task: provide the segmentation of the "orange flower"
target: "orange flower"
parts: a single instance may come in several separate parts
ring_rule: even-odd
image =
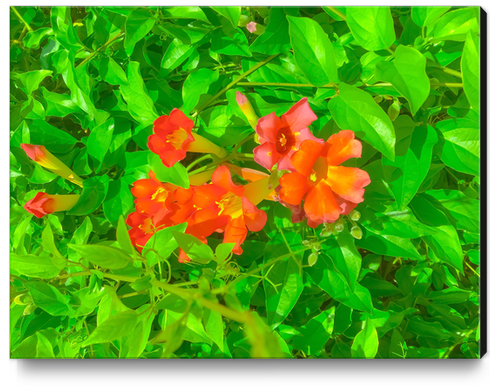
[[[307,98],[303,98],[298,102],[287,112],[280,118],[273,112],[259,119],[255,128],[259,138],[260,145],[254,149],[254,160],[260,165],[267,169],[271,170],[277,162],[278,170],[286,170],[295,171],[294,167],[291,163],[291,156],[296,152],[303,141],[310,140],[323,143],[323,140],[315,137],[307,127],[317,118],[309,106]]]
[[[46,193],[38,192],[35,197],[27,202],[24,207],[28,212],[39,218],[51,213],[61,211],[65,211],[69,210],[78,202],[80,195],[50,195]]]
[[[281,187],[280,196],[281,200],[291,205],[299,205],[304,198],[304,209],[307,217],[309,226],[314,227],[326,222],[331,223],[337,220],[341,214],[347,214],[359,203],[363,201],[364,187],[370,183],[369,175],[364,171],[358,168],[339,166],[342,162],[354,157],[361,157],[362,145],[355,137],[353,131],[345,130],[331,136],[324,145],[312,140],[307,140],[302,143],[299,150],[291,157],[291,161],[296,170],[281,177],[280,182]]]
[[[229,169],[225,166],[220,166],[214,171],[211,184],[195,188],[195,193],[193,197],[194,205],[205,211],[206,224],[208,228],[212,228],[219,232],[224,232],[224,243],[236,243],[232,253],[241,254],[243,251],[240,246],[246,238],[248,231],[259,231],[264,227],[267,220],[266,213],[255,206],[268,196],[271,190],[268,187],[268,179],[264,178],[251,183],[245,186],[238,186],[233,183]]]
[[[159,156],[163,163],[167,167],[171,167],[177,162],[185,158],[187,151],[202,153],[210,153],[215,154],[219,157],[225,157],[227,153],[226,150],[214,144],[205,138],[191,131],[195,123],[187,117],[179,109],[174,108],[169,115],[162,116],[155,120],[153,130],[155,134],[149,136],[148,146],[151,151]]]
[[[69,168],[43,146],[39,145],[21,144],[22,149],[26,152],[27,156],[34,161],[45,168],[50,170],[60,176],[82,187],[83,187],[83,180],[78,176]]]

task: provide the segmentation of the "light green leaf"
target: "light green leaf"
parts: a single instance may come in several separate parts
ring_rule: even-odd
[[[175,163],[172,167],[168,168],[164,166],[160,158],[157,154],[153,153],[148,153],[148,163],[155,174],[157,179],[162,182],[168,182],[175,185],[188,189],[190,185],[189,180],[188,174],[184,166],[180,163]]]
[[[121,249],[130,254],[130,255],[134,253],[134,250],[125,222],[124,218],[121,214],[118,221],[116,233],[116,237],[118,242],[121,247]]]
[[[151,237],[142,250],[142,254],[147,257],[149,266],[154,266],[160,259],[163,260],[167,259],[174,250],[179,246],[173,235],[173,231],[180,232],[185,232],[188,223],[182,223],[171,227],[167,227],[158,231]],[[150,249],[154,249],[158,253],[155,253]]]
[[[465,7],[451,11],[443,15],[435,24],[430,34],[434,38],[433,43],[443,40],[465,41],[468,31],[478,32],[479,28],[477,16],[479,16],[480,8],[478,7]]]
[[[368,93],[357,88],[340,82],[339,89],[339,96],[331,99],[328,104],[330,110],[335,121],[342,130],[353,130],[359,138],[370,143],[375,148],[388,158],[394,161],[395,153],[395,133],[393,125],[389,117]]]
[[[469,30],[464,46],[461,62],[461,70],[463,81],[463,88],[468,100],[470,104],[475,110],[479,110],[480,106],[480,46],[479,39],[475,32]]]
[[[132,11],[127,17],[125,25],[125,32],[124,47],[129,57],[133,53],[134,45],[139,41],[144,38],[147,33],[152,29],[155,23],[155,19],[149,9],[143,8],[139,8]]]
[[[411,10],[411,16],[413,21],[420,27],[428,26],[434,23],[445,13],[452,7],[448,6],[414,6]]]
[[[89,345],[100,343],[113,342],[113,341],[131,333],[132,333],[139,317],[136,312],[132,310],[127,310],[112,316],[97,326],[97,327],[87,339],[82,343],[82,347],[85,347]]]
[[[315,86],[322,86],[332,82],[338,83],[337,68],[335,62],[334,50],[331,42],[328,36],[316,21],[306,18],[287,16],[289,23],[289,31],[291,38],[291,45],[293,49],[296,62],[307,79]]]
[[[103,245],[79,245],[71,244],[68,246],[90,262],[101,267],[111,269],[120,269],[126,267],[131,260],[130,255],[122,249]]]
[[[212,9],[229,20],[232,24],[235,29],[237,27],[241,12],[241,7],[239,6],[210,6],[211,10]]]
[[[441,159],[446,165],[460,172],[478,176],[480,172],[480,131],[477,123],[472,120],[464,118],[457,118],[459,119],[439,121],[436,126],[441,132],[444,138],[444,144]]]
[[[379,344],[377,332],[373,322],[369,319],[367,319],[363,328],[355,337],[351,347],[352,358],[363,358],[372,359],[376,356],[378,349]]]
[[[178,245],[191,259],[204,264],[214,259],[214,254],[209,246],[205,244],[195,237],[181,232],[171,231]]]
[[[55,265],[51,257],[45,255],[43,256],[28,255],[20,256],[14,253],[10,253],[10,264],[11,274],[16,274],[45,279],[50,279],[56,277],[60,272],[62,270]]]
[[[391,62],[386,61],[382,61],[376,64],[376,77],[381,80],[392,83],[396,90],[402,94],[409,102],[412,115],[416,113],[426,100],[429,95],[430,89],[430,81],[425,71],[426,63],[426,59],[419,51],[407,46],[399,45],[395,52],[395,60]]]
[[[80,197],[76,205],[70,210],[68,212],[69,215],[77,215],[79,216],[88,214],[92,212],[98,208],[103,201],[106,196],[108,188],[108,181],[109,179],[107,175],[97,176],[88,179],[84,181],[84,186]]]
[[[389,48],[394,42],[396,38],[395,33],[393,20],[391,14],[390,7],[380,7],[371,6],[367,7],[346,7],[346,21],[356,41],[365,49],[371,51],[383,50]]]

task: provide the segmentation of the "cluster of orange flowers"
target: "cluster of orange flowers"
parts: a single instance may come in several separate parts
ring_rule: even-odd
[[[309,226],[315,228],[321,224],[330,224],[336,221],[340,215],[348,215],[363,199],[364,189],[370,182],[369,174],[359,168],[340,166],[347,159],[361,156],[362,146],[349,129],[333,135],[326,141],[315,137],[307,127],[317,118],[305,98],[294,104],[288,112],[280,117],[273,113],[258,119],[252,106],[245,96],[237,91],[237,102],[255,131],[259,144],[254,150],[254,161],[269,171],[277,170],[284,171],[277,187],[270,184],[270,174],[250,169],[241,168],[226,162],[227,151],[192,131],[194,123],[178,109],[157,119],[154,123],[153,134],[149,137],[148,146],[151,151],[159,156],[165,166],[169,168],[186,157],[187,152],[213,153],[221,166],[210,167],[208,171],[190,177],[190,187],[186,189],[167,183],[160,182],[151,170],[148,179],[142,179],[135,182],[131,191],[135,198],[135,211],[129,215],[126,222],[131,228],[129,232],[133,244],[140,252],[155,232],[163,228],[186,222],[186,233],[194,236],[205,243],[213,232],[224,233],[223,243],[234,243],[233,254],[243,253],[241,246],[249,231],[261,231],[267,220],[267,214],[256,206],[264,199],[276,200],[291,209],[293,221],[298,222],[306,218]],[[59,210],[65,210],[76,203],[74,196],[52,196],[39,192],[24,208],[38,217]],[[30,158],[51,170],[62,169],[65,177],[77,183],[80,179],[69,170],[64,169],[43,146],[22,145]],[[236,185],[232,179],[232,172],[249,182],[245,185]],[[190,261],[182,249],[179,253],[179,262]]]

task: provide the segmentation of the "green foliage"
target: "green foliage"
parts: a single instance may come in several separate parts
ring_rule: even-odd
[[[480,342],[480,50],[479,7],[143,7],[28,7],[10,9],[10,297],[11,358],[479,358]],[[314,135],[325,140],[340,130],[352,130],[362,144],[362,157],[345,163],[365,170],[372,179],[355,211],[327,231],[291,221],[291,211],[271,200],[258,205],[269,217],[262,232],[248,232],[241,256],[233,253],[234,243],[223,243],[222,233],[214,233],[204,241],[186,233],[187,223],[153,229],[144,247],[133,247],[125,220],[135,207],[130,185],[154,172],[159,181],[188,189],[194,176],[224,161],[214,155],[190,153],[169,169],[146,145],[155,119],[178,108],[193,120],[197,133],[227,150],[225,161],[243,167],[259,169],[252,161],[252,128],[235,100],[237,90],[247,97],[259,117],[275,112],[279,117],[304,97],[318,118],[309,126]],[[83,189],[32,162],[21,148],[22,143],[43,145],[83,179]],[[53,195],[81,195],[74,208],[37,218],[22,207],[40,191]],[[245,25],[252,20],[262,28],[251,34]],[[189,263],[179,263],[179,248],[191,259]]]

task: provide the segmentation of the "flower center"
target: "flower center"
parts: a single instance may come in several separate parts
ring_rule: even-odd
[[[180,150],[182,147],[183,142],[187,139],[188,135],[188,133],[183,128],[179,128],[166,136],[166,142],[171,144],[175,149],[176,150]]]
[[[151,218],[147,218],[137,227],[140,229],[146,233],[148,233],[150,230],[151,232],[152,223]]]
[[[161,187],[159,187],[156,192],[152,195],[151,200],[153,200],[157,202],[165,202],[168,196],[168,192],[165,188]]]
[[[242,213],[242,201],[240,197],[231,192],[227,192],[220,200],[221,201],[216,202],[220,210],[218,215],[227,215],[233,218],[239,217]]]
[[[276,135],[276,149],[278,153],[283,154],[288,153],[290,150],[295,144],[295,137],[291,131],[289,127],[284,127],[280,129],[279,129]]]
[[[315,163],[313,167],[310,175],[310,179],[312,182],[316,182],[327,178],[328,172],[328,166],[327,159],[324,157],[319,157]]]

